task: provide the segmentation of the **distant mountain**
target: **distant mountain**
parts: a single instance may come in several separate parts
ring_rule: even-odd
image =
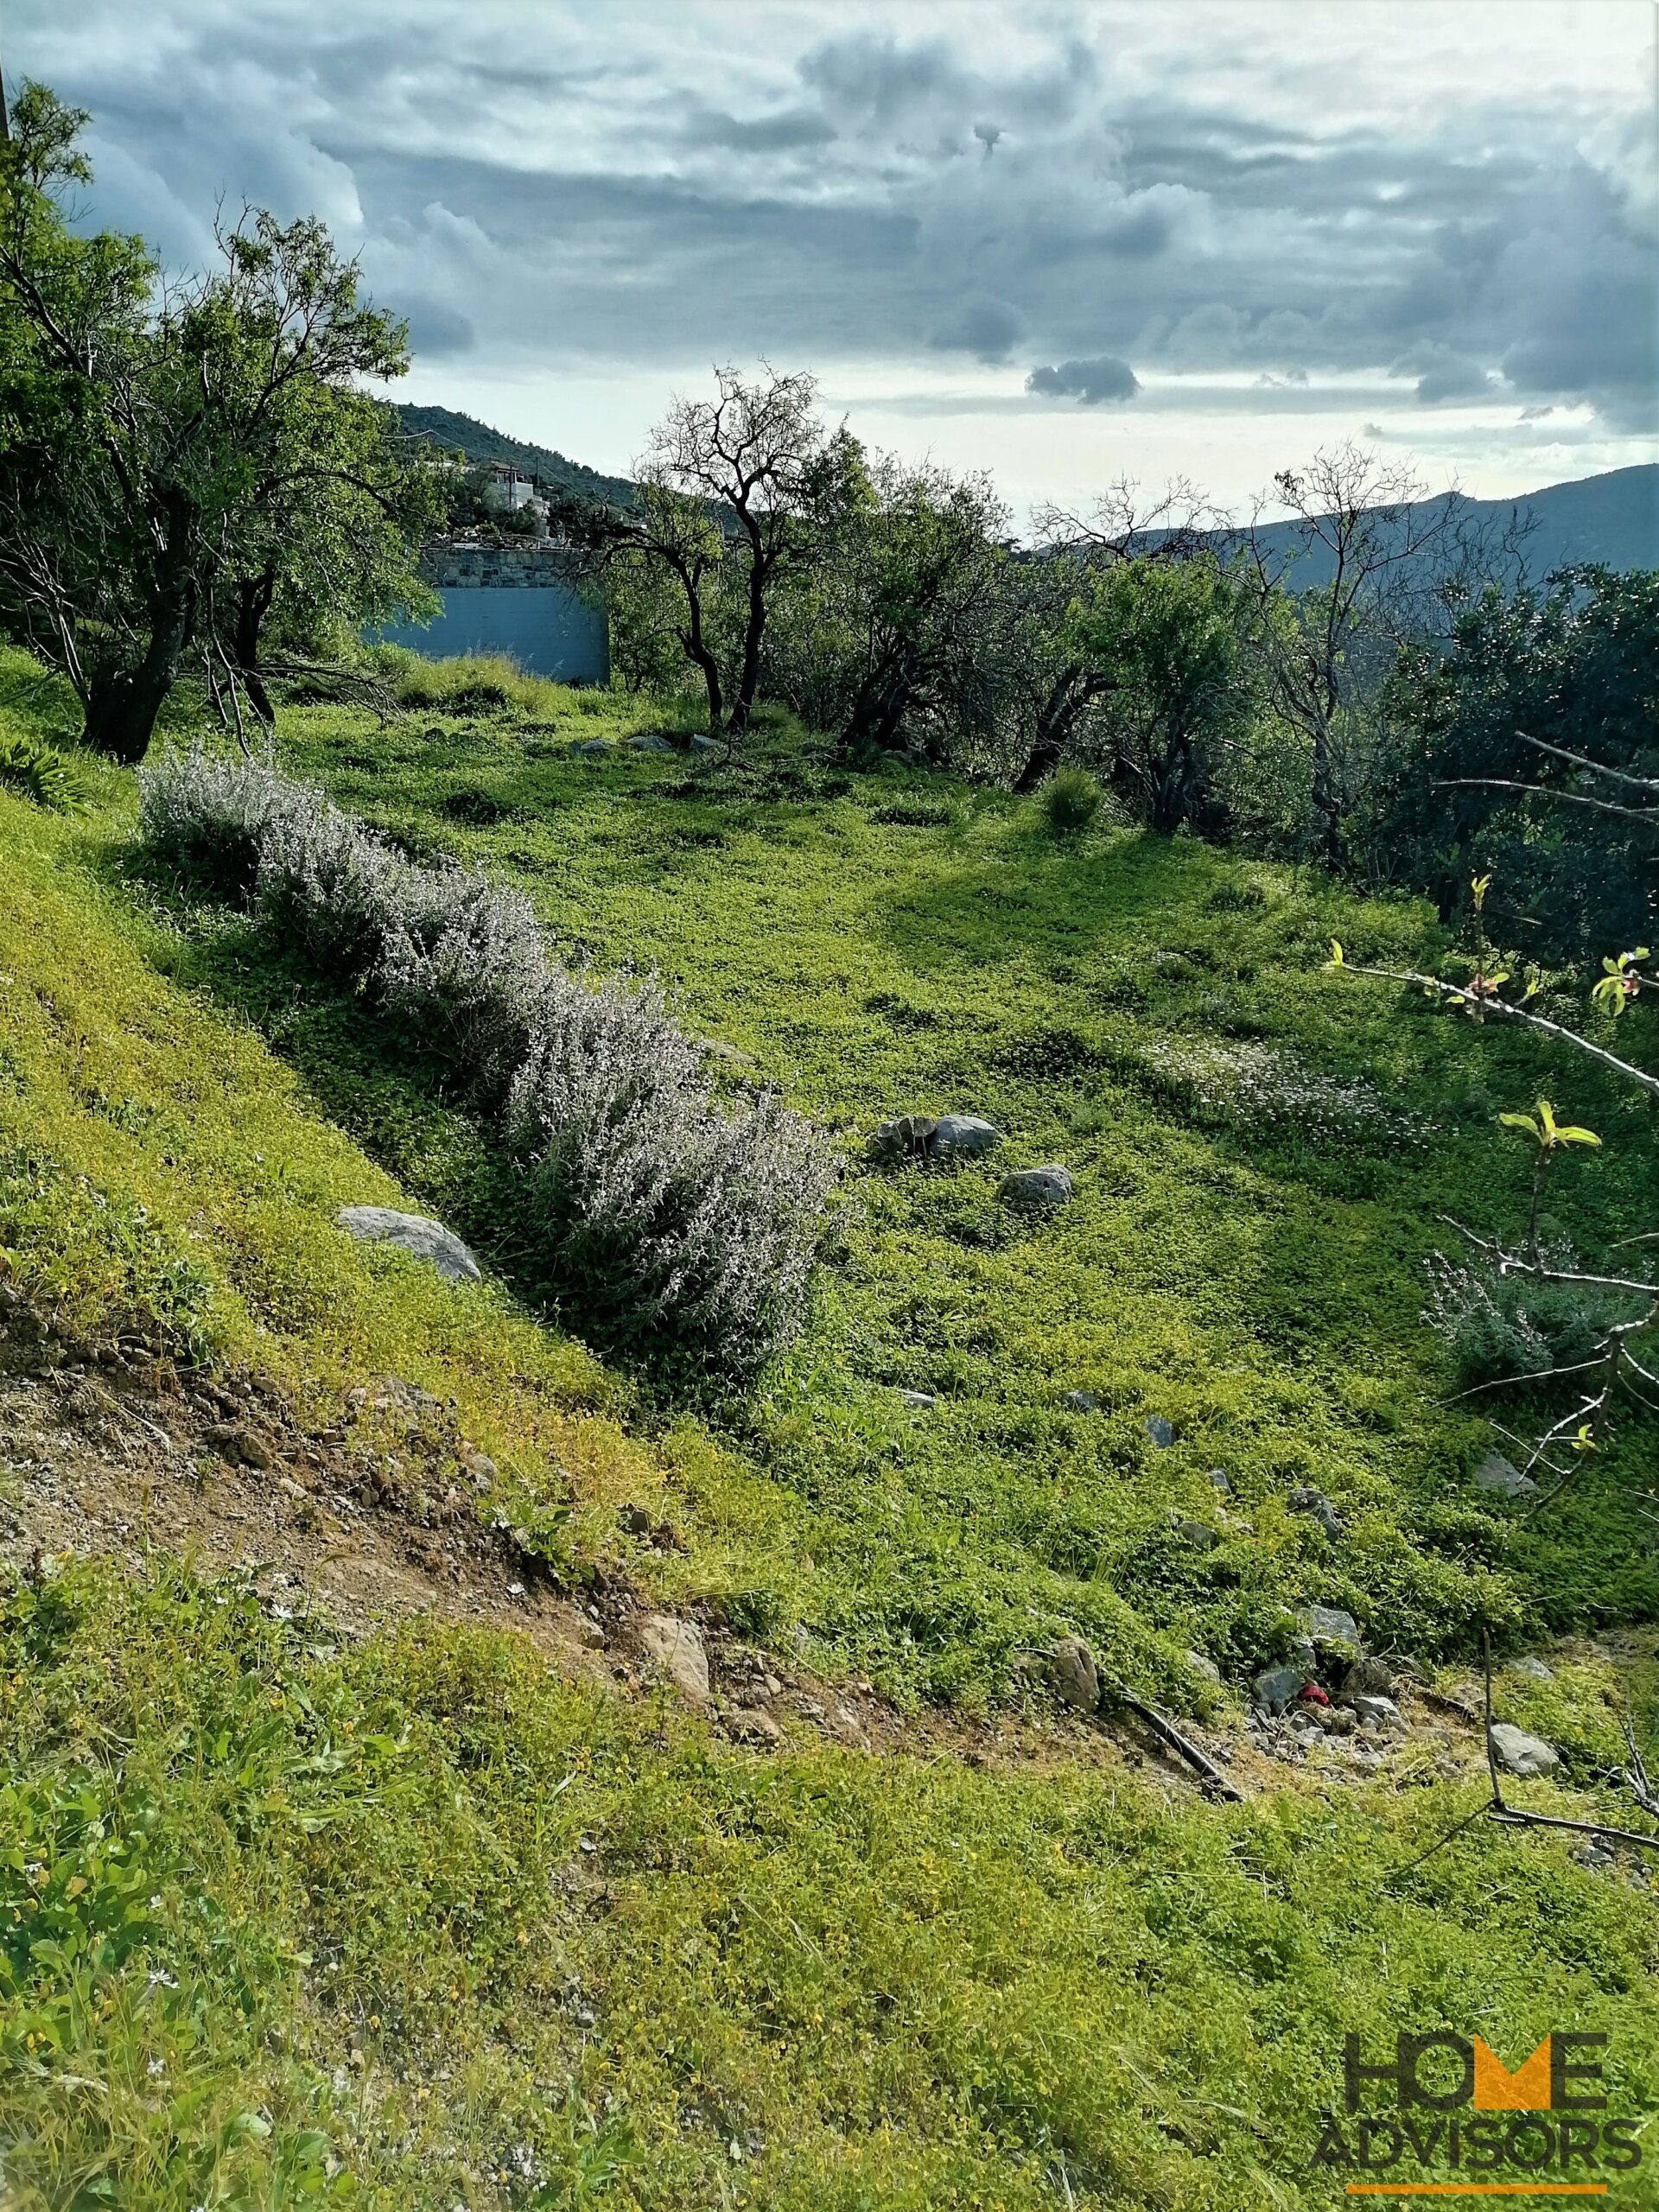
[[[1491,524],[1499,529],[1529,521],[1530,530],[1520,543],[1520,559],[1529,576],[1538,582],[1555,569],[1574,563],[1599,563],[1616,569],[1659,569],[1659,465],[1649,462],[1548,487],[1510,499],[1480,500],[1452,493],[1422,503],[1412,512],[1421,518],[1452,504],[1460,526]],[[1317,551],[1296,566],[1295,579],[1302,588],[1314,588],[1329,580],[1329,563]],[[1295,546],[1294,525],[1282,523],[1268,524],[1261,535],[1270,554],[1283,556]]]
[[[612,500],[625,500],[633,489],[627,480],[605,475],[547,448],[512,438],[464,414],[443,407],[401,404],[396,409],[405,431],[449,453],[460,453],[474,463],[506,462],[547,488]]]

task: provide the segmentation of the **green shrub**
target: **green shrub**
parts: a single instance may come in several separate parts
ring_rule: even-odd
[[[41,806],[64,812],[79,812],[87,804],[88,788],[83,770],[48,744],[28,734],[0,733],[0,785],[20,791]]]
[[[1435,1253],[1427,1262],[1431,1290],[1423,1317],[1452,1356],[1459,1382],[1465,1386],[1542,1374],[1554,1368],[1576,1365],[1592,1357],[1609,1326],[1626,1310],[1577,1286],[1498,1275],[1491,1269]],[[1556,1268],[1571,1268],[1574,1263],[1571,1247],[1563,1243],[1546,1249],[1546,1256]]]
[[[399,704],[404,708],[455,714],[512,712],[525,717],[550,718],[570,709],[574,696],[569,688],[524,671],[509,654],[497,652],[429,658],[404,647],[381,645],[372,649],[372,658]]]
[[[1058,839],[1081,836],[1093,823],[1105,796],[1096,779],[1085,770],[1076,766],[1061,766],[1043,787],[1039,800],[1039,813],[1049,834]]]

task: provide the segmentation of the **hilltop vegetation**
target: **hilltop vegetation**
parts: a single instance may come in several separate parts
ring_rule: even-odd
[[[781,1741],[753,1750],[655,1696],[573,1680],[512,1630],[428,1619],[362,1640],[219,1565],[54,1563],[14,1579],[3,1607],[11,1926],[0,2129],[19,2202],[218,2202],[857,2206],[1325,2203],[1306,2162],[1349,2028],[1376,2040],[1433,2014],[1520,2050],[1560,2018],[1604,2025],[1621,2109],[1659,2092],[1648,1979],[1659,1955],[1651,1892],[1573,1862],[1568,1841],[1478,1827],[1411,1866],[1484,1792],[1478,1742],[1366,1770],[1251,1769],[1249,1804],[1210,1804],[1111,1728],[1059,1729],[1028,1656],[1064,1628],[1089,1636],[1108,1679],[1181,1712],[1224,1748],[1242,1681],[1292,1630],[1287,1605],[1336,1604],[1454,1692],[1482,1618],[1510,1650],[1566,1636],[1554,1683],[1502,1674],[1502,1709],[1569,1749],[1570,1783],[1514,1785],[1529,1802],[1613,1809],[1621,1695],[1651,1725],[1654,1561],[1630,1503],[1654,1434],[1631,1420],[1548,1515],[1523,1520],[1467,1479],[1491,1435],[1421,1318],[1441,1208],[1486,1214],[1522,1191],[1526,1161],[1494,1146],[1492,1111],[1562,1072],[1529,1039],[1457,1026],[1322,972],[1328,938],[1391,960],[1433,957],[1433,915],[1108,821],[1056,842],[1037,806],[917,768],[848,772],[773,716],[741,757],[569,753],[572,741],[677,728],[660,705],[533,687],[391,723],[324,704],[284,713],[279,759],[429,863],[449,853],[526,887],[562,953],[661,972],[688,1031],[718,1039],[728,1085],[770,1081],[831,1131],[849,1169],[805,1334],[756,1393],[698,1409],[642,1361],[609,1370],[521,1295],[512,1190],[442,1070],[232,905],[217,907],[143,861],[127,772],[86,763],[87,812],[57,816],[0,789],[7,883],[0,1237],[10,1284],[75,1345],[143,1338],[213,1376],[257,1370],[309,1422],[387,1374],[454,1403],[557,1584],[605,1586],[703,1619],[729,1673],[745,1649],[830,1700],[868,1676],[894,1701],[897,1750],[842,1746],[780,1700]],[[1588,1242],[1638,1225],[1653,1193],[1641,1114],[1576,1070],[1560,1100],[1607,1140],[1551,1192],[1562,1222]],[[339,1234],[336,1206],[379,1199],[435,1212],[474,1239],[489,1277],[471,1289]],[[979,1109],[1007,1131],[988,1166],[866,1168],[861,1141],[892,1113]],[[1051,1159],[1071,1167],[1077,1198],[1041,1222],[997,1205],[995,1171]],[[73,707],[16,658],[5,671],[10,727],[64,740]],[[947,1700],[974,1755],[901,1747]],[[1310,1481],[1340,1508],[1340,1541],[1287,1504]],[[9,1493],[25,1531],[40,1478],[14,1446]]]

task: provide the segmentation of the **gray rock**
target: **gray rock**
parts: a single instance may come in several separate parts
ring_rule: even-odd
[[[1206,1655],[1189,1649],[1184,1655],[1185,1662],[1190,1669],[1214,1686],[1219,1687],[1221,1682],[1221,1672],[1217,1663]]]
[[[1300,1608],[1297,1615],[1298,1621],[1308,1637],[1318,1645],[1342,1644],[1358,1650],[1363,1642],[1357,1624],[1351,1614],[1341,1610],[1312,1603]]]
[[[595,738],[584,741],[573,741],[569,749],[572,758],[594,760],[608,757],[613,748],[607,741]]]
[[[1357,1719],[1354,1712],[1344,1706],[1332,1706],[1323,1709],[1321,1715],[1321,1724],[1327,1733],[1340,1737],[1352,1734],[1357,1725]]]
[[[997,1197],[1007,1205],[1031,1211],[1052,1211],[1066,1204],[1074,1195],[1075,1185],[1070,1172],[1063,1166],[1052,1163],[1006,1175],[999,1185]]]
[[[1341,1534],[1342,1528],[1340,1517],[1332,1502],[1318,1489],[1306,1485],[1297,1485],[1289,1491],[1287,1502],[1289,1511],[1306,1514],[1316,1520],[1333,1539]]]
[[[931,1156],[938,1160],[976,1157],[991,1151],[1001,1140],[1002,1133],[992,1122],[980,1116],[964,1114],[947,1114],[938,1117],[926,1147]]]
[[[1535,1656],[1526,1655],[1509,1662],[1510,1671],[1541,1681],[1554,1680],[1554,1669]]]
[[[1264,1670],[1255,1677],[1254,1689],[1256,1704],[1270,1715],[1281,1714],[1297,1700],[1310,1678],[1309,1671],[1295,1664],[1284,1664]]]
[[[336,1224],[359,1241],[391,1243],[433,1265],[442,1278],[452,1281],[480,1281],[482,1274],[474,1257],[465,1243],[441,1224],[429,1218],[376,1205],[343,1207],[336,1216]]]
[[[1224,1470],[1217,1468],[1208,1471],[1207,1479],[1221,1497],[1229,1497],[1232,1495],[1231,1484]]]
[[[1143,1419],[1141,1429],[1158,1450],[1170,1449],[1175,1440],[1175,1433],[1172,1424],[1164,1416],[1154,1414]]]
[[[774,1745],[780,1740],[781,1731],[776,1720],[761,1707],[734,1707],[725,1712],[722,1717],[728,1730],[738,1740]]]
[[[1527,1778],[1552,1772],[1560,1765],[1560,1755],[1551,1745],[1509,1723],[1496,1723],[1491,1731],[1493,1749],[1499,1763],[1516,1776]]]
[[[1394,1727],[1401,1725],[1401,1716],[1396,1702],[1390,1697],[1362,1694],[1349,1696],[1344,1694],[1344,1702],[1351,1707],[1361,1726],[1369,1720],[1384,1727]]]
[[[709,1672],[702,1635],[696,1624],[663,1614],[652,1614],[642,1622],[640,1634],[645,1651],[677,1689],[694,1704],[707,1705],[710,1693]]]
[[[1057,1640],[1044,1655],[1050,1684],[1063,1702],[1083,1712],[1093,1712],[1099,1702],[1099,1681],[1094,1657],[1085,1640],[1075,1636],[1065,1636]]]
[[[923,1158],[930,1156],[931,1142],[938,1125],[933,1117],[912,1114],[894,1118],[878,1126],[866,1142],[866,1157],[874,1163],[894,1164],[907,1158]]]
[[[1100,1400],[1095,1393],[1086,1389],[1078,1389],[1066,1391],[1062,1402],[1067,1409],[1082,1414],[1094,1413],[1099,1410]]]
[[[1488,1452],[1474,1469],[1473,1478],[1477,1485],[1486,1491],[1511,1498],[1522,1499],[1540,1495],[1540,1486],[1501,1454],[1493,1450]]]
[[[1185,1542],[1202,1551],[1209,1551],[1217,1548],[1221,1541],[1219,1532],[1208,1523],[1192,1518],[1180,1518],[1175,1523],[1176,1533]]]
[[[696,753],[704,755],[712,753],[720,749],[719,741],[705,733],[694,733],[689,741],[690,751]]]
[[[898,1394],[901,1403],[909,1408],[916,1410],[931,1409],[937,1403],[937,1396],[933,1394],[916,1389],[900,1389]]]
[[[757,1065],[752,1056],[733,1045],[723,1040],[705,1038],[699,1040],[700,1049],[707,1055],[733,1067],[751,1070]]]
[[[671,753],[676,749],[671,741],[659,733],[645,732],[635,732],[627,738],[626,744],[631,750],[645,753]]]
[[[1342,1687],[1344,1696],[1367,1695],[1390,1698],[1395,1694],[1395,1686],[1392,1671],[1385,1662],[1375,1656],[1362,1656],[1355,1660],[1348,1668],[1344,1676]]]

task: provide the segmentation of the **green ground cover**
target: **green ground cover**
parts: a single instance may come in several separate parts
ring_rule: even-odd
[[[1491,1429],[1450,1388],[1421,1314],[1439,1212],[1512,1212],[1527,1169],[1491,1119],[1543,1087],[1607,1145],[1561,1173],[1550,1202],[1585,1246],[1643,1225],[1653,1180],[1646,1117],[1581,1071],[1320,970],[1332,934],[1357,958],[1433,954],[1427,918],[1206,849],[1102,829],[1057,847],[1015,802],[911,771],[849,776],[772,728],[747,766],[660,753],[572,760],[571,739],[664,725],[656,708],[538,689],[497,713],[284,711],[278,755],[406,843],[513,874],[572,952],[662,969],[691,1022],[843,1135],[852,1170],[808,1334],[748,1402],[693,1408],[599,1362],[513,1298],[512,1194],[482,1134],[440,1096],[419,1057],[276,954],[242,916],[194,906],[135,858],[130,778],[88,766],[89,810],[58,817],[0,789],[0,1253],[29,1294],[89,1332],[132,1318],[326,1399],[350,1379],[394,1371],[448,1395],[531,1506],[563,1510],[573,1559],[613,1555],[669,1600],[717,1599],[740,1629],[912,1698],[1015,1696],[1020,1654],[1064,1625],[1088,1635],[1126,1684],[1191,1705],[1190,1644],[1237,1675],[1274,1650],[1296,1600],[1349,1605],[1379,1647],[1465,1657],[1479,1617],[1508,1640],[1655,1619],[1655,1566],[1632,1503],[1656,1440],[1635,1423],[1529,1528],[1469,1484]],[[1021,1778],[799,1744],[755,1756],[670,1711],[574,1689],[512,1637],[432,1629],[340,1649],[326,1623],[274,1621],[249,1593],[152,1559],[141,1573],[85,1566],[14,1586],[0,1605],[0,2141],[20,2206],[245,2204],[1291,2207],[1338,2201],[1306,2160],[1339,2082],[1340,2034],[1447,2024],[1517,2056],[1554,2024],[1605,2028],[1620,2110],[1659,2095],[1654,1894],[1574,1865],[1566,1841],[1476,1827],[1415,1869],[1408,1864],[1478,1801],[1475,1784],[1282,1793],[1230,1808],[1061,1764]],[[995,1201],[993,1173],[864,1172],[858,1141],[887,1114],[982,1110],[1008,1132],[997,1166],[1065,1161],[1079,1195],[1050,1222],[1020,1227]],[[402,1194],[474,1239],[493,1280],[457,1291],[339,1236],[334,1208]],[[1593,1763],[1618,1756],[1610,1669],[1593,1656],[1505,1700]],[[62,736],[67,709],[14,658],[0,671],[3,716]],[[1250,1522],[1205,1553],[1174,1535],[1169,1516],[1214,1517],[1217,1465]],[[684,1554],[628,1548],[614,1521],[624,1497],[671,1513]],[[1297,1482],[1327,1491],[1348,1523],[1337,1547],[1285,1501]]]

